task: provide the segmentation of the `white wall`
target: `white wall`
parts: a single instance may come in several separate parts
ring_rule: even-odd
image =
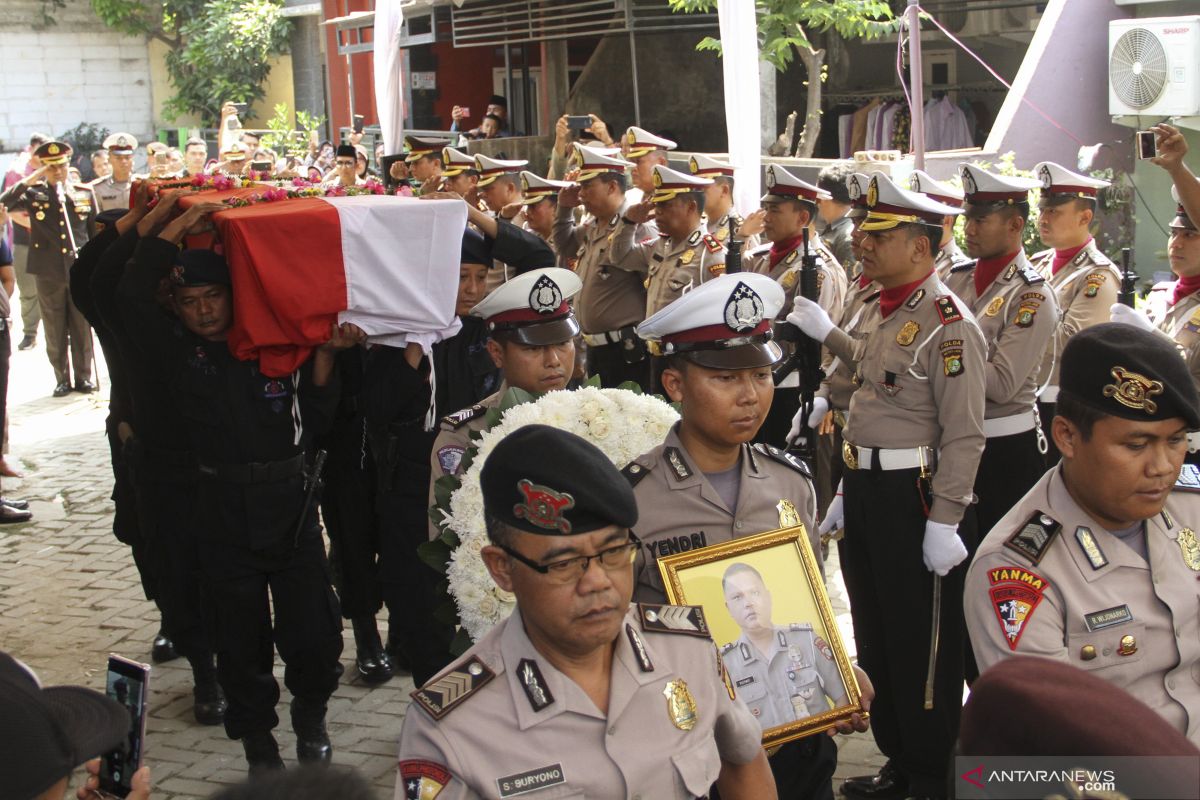
[[[39,30],[31,29],[31,22],[38,19],[42,4],[39,0],[3,0],[0,4],[0,75],[4,76],[0,109],[0,150],[20,150],[35,130],[55,136],[83,122],[95,123],[114,131],[128,131],[144,142],[152,132],[151,82],[147,47],[144,39],[122,36],[106,28],[94,15],[87,0],[68,0],[67,7],[54,13],[58,24]]]

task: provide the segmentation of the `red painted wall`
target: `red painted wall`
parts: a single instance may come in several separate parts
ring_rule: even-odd
[[[334,26],[325,26],[327,62],[329,85],[329,111],[332,129],[351,126],[352,121],[349,101],[349,83],[346,56],[338,53],[337,31]],[[373,53],[367,52],[350,56],[349,60],[354,77],[354,111],[365,116],[365,125],[378,123],[374,100]],[[371,0],[323,0],[323,20],[329,20],[356,11],[369,11],[372,7]]]

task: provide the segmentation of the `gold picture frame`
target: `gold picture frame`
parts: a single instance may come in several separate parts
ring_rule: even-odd
[[[736,693],[763,725],[763,746],[769,748],[834,727],[856,713],[866,718],[859,686],[843,642],[803,524],[762,533],[659,558],[658,564],[670,603],[701,606]],[[762,642],[769,642],[770,657],[763,657]],[[789,620],[780,626],[774,619]]]

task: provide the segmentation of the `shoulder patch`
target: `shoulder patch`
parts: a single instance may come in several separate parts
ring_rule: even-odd
[[[1192,464],[1184,464],[1175,485],[1176,490],[1192,492],[1200,492],[1200,467]]]
[[[947,295],[936,298],[936,306],[938,314],[942,324],[946,325],[963,320],[963,316],[957,307],[952,296]]]
[[[684,606],[638,603],[638,615],[643,631],[682,634],[706,638],[712,638],[702,609],[698,606]]]
[[[439,720],[477,691],[491,681],[497,675],[481,660],[474,656],[409,695],[434,719]]]
[[[630,462],[621,472],[632,487],[636,487],[646,476],[650,472],[649,468],[635,462]]]
[[[1061,529],[1061,524],[1041,512],[1036,512],[1026,523],[1004,542],[1005,547],[1027,558],[1033,566],[1038,565]]]
[[[1045,278],[1031,266],[1026,265],[1021,268],[1021,276],[1024,282],[1028,285],[1034,285],[1045,282]]]
[[[762,443],[757,443],[752,446],[755,451],[777,462],[785,465],[800,473],[809,480],[813,479],[812,473],[806,462],[784,450]]]
[[[703,237],[703,241],[708,251],[713,253],[720,252],[723,248],[723,246],[718,238],[711,234],[707,234]]]
[[[1021,567],[1007,565],[987,570],[989,585],[989,596],[1004,638],[1011,650],[1015,652],[1022,634],[1050,584],[1039,575]]]
[[[481,404],[477,404],[469,408],[461,410],[448,415],[442,418],[442,423],[456,429],[470,421],[482,415],[486,412],[486,408]]]
[[[969,260],[965,261],[954,263],[950,270],[951,273],[961,272],[972,269],[977,265],[977,260]]]

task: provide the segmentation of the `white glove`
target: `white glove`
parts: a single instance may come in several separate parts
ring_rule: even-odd
[[[795,299],[793,310],[787,316],[786,321],[794,325],[807,335],[817,341],[823,342],[835,326],[826,312],[815,302],[798,295]]]
[[[1148,331],[1154,331],[1154,326],[1148,317],[1135,309],[1120,303],[1115,303],[1110,308],[1110,321],[1116,323],[1120,323],[1128,325]]]
[[[813,408],[807,419],[807,427],[815,430],[829,409],[828,401],[822,397],[814,397]],[[803,408],[799,408],[793,417],[786,441],[790,443],[796,439],[801,433]]]
[[[818,528],[818,533],[823,536],[833,531],[842,529],[844,525],[843,483],[839,481],[835,494],[826,511],[823,519]]]
[[[924,563],[927,569],[941,576],[945,575],[955,566],[967,558],[968,552],[957,532],[957,525],[949,525],[927,520],[922,548]]]

